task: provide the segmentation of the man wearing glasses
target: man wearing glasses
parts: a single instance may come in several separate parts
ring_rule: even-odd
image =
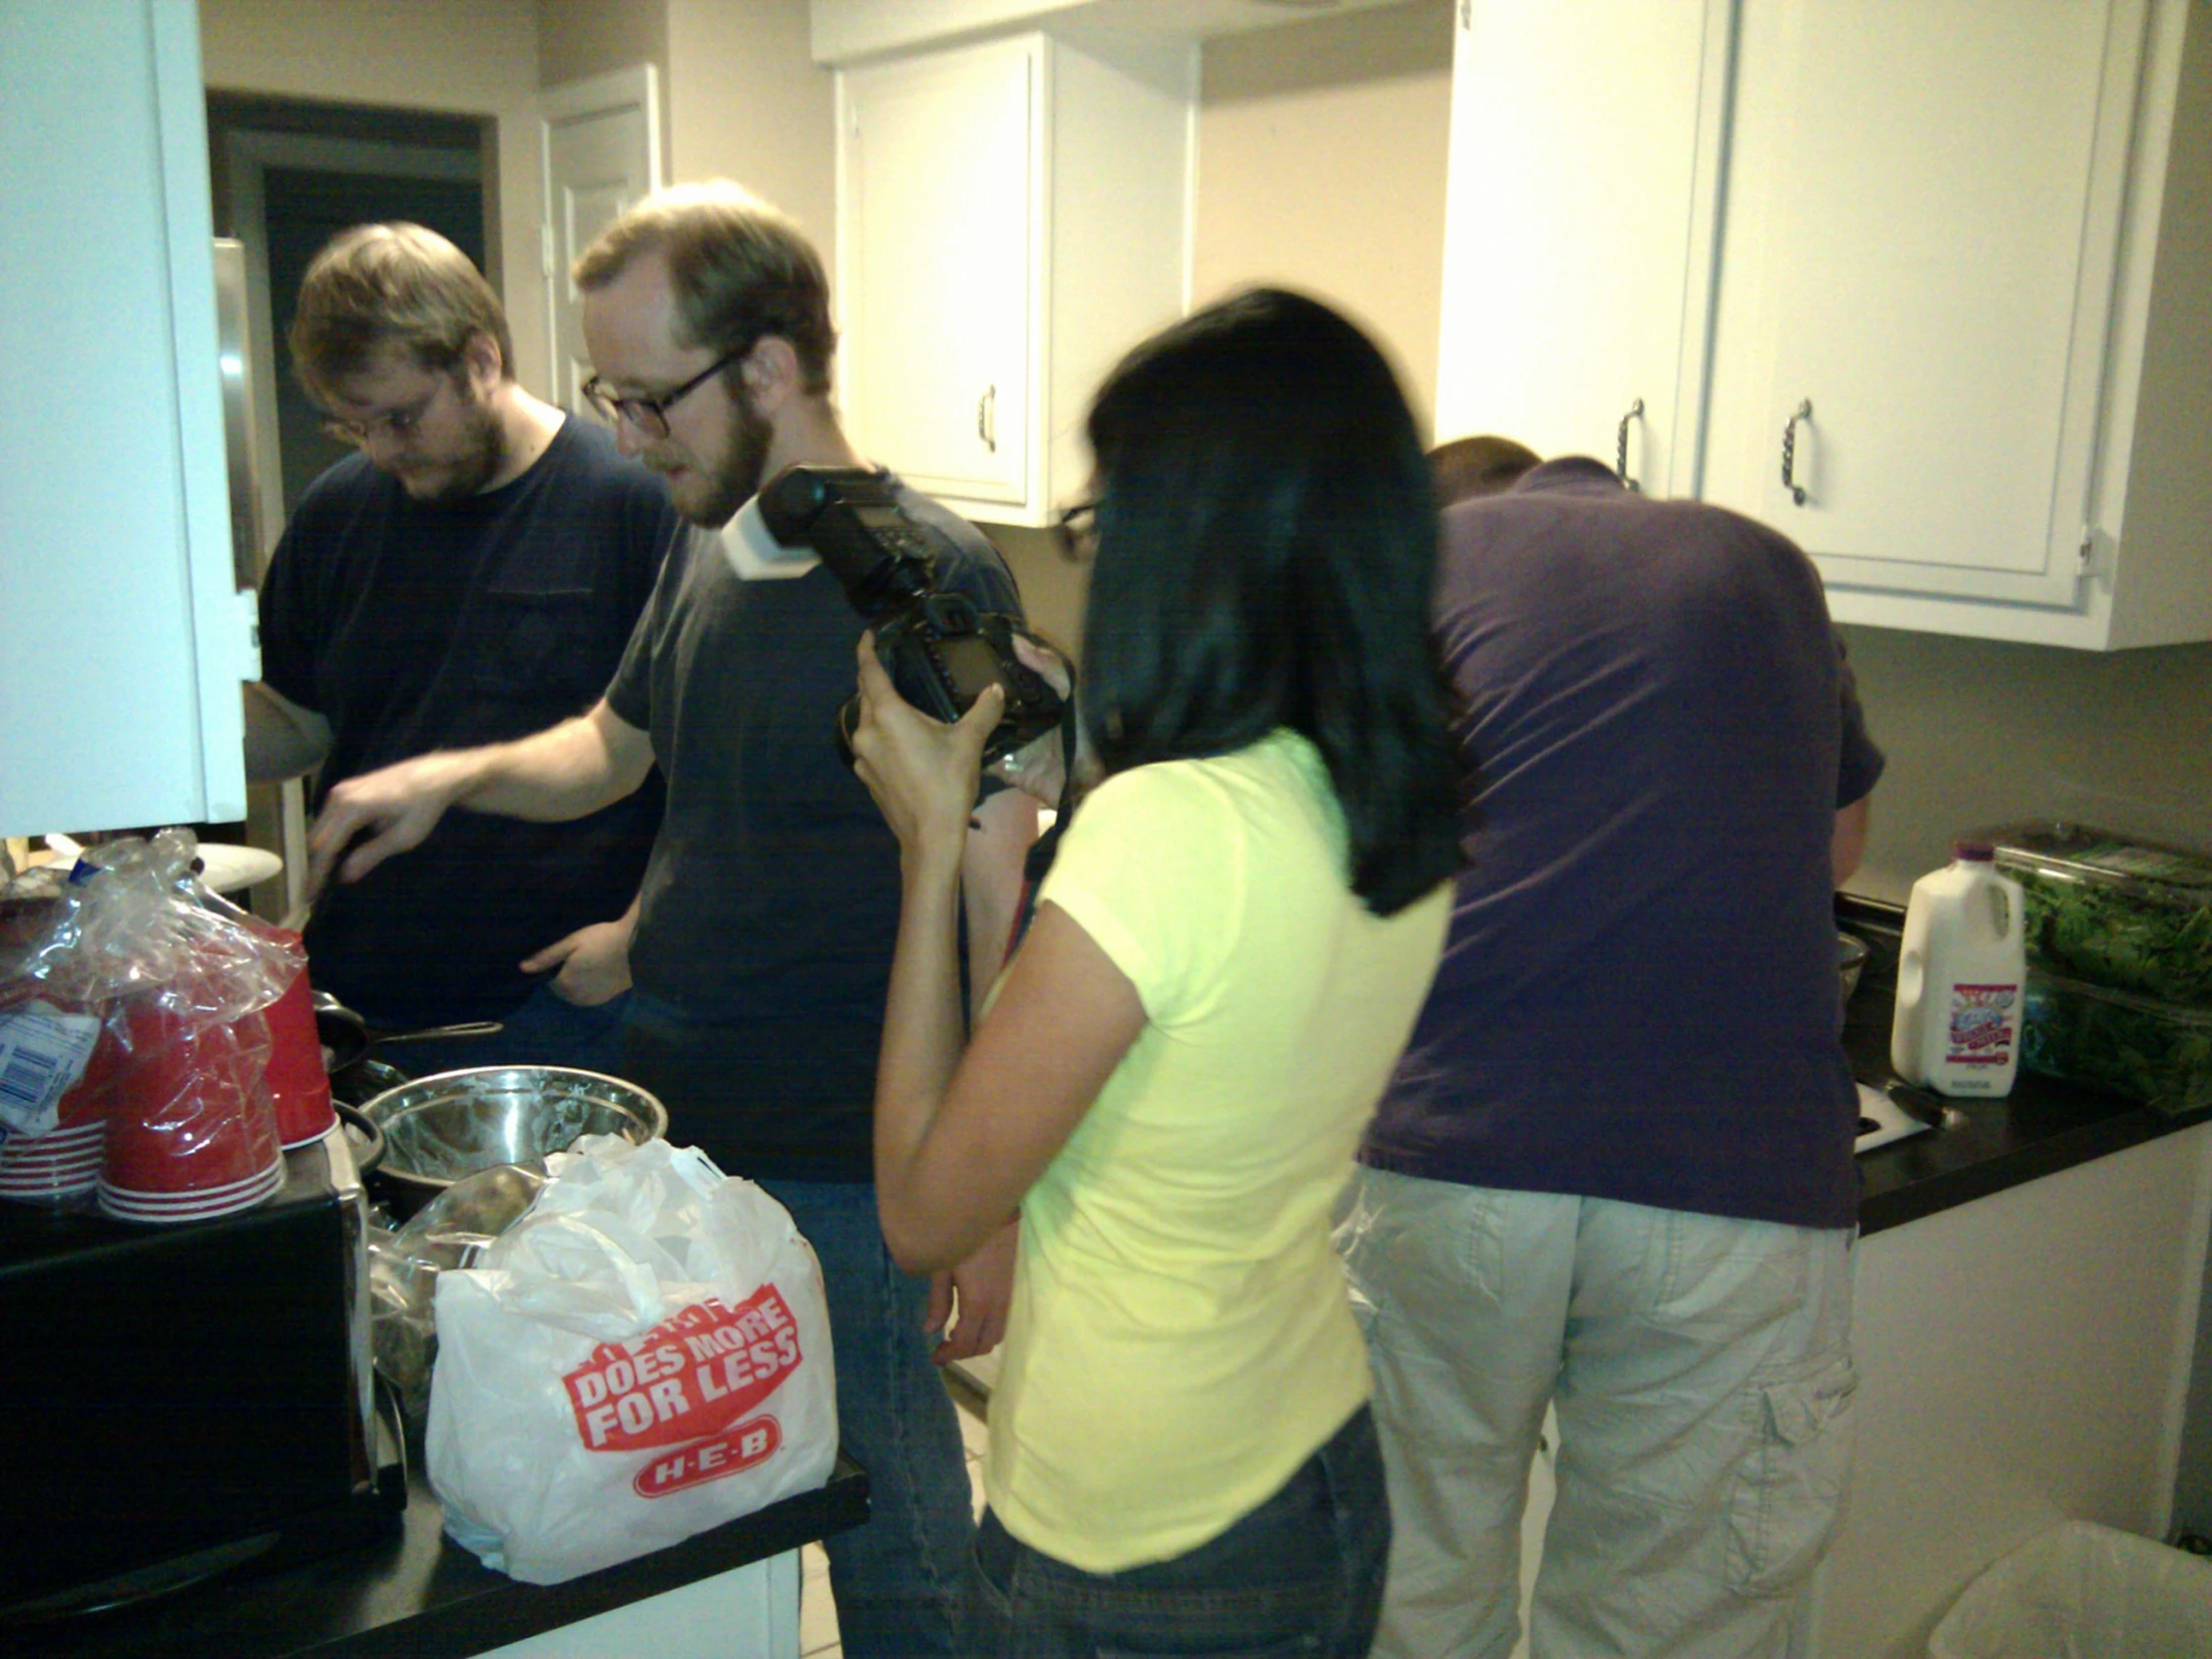
[[[613,672],[678,524],[662,490],[592,422],[571,419],[514,381],[510,329],[495,294],[460,250],[420,226],[360,225],[337,235],[308,267],[289,338],[298,377],[357,452],[326,471],[305,493],[278,545],[260,599],[264,681],[247,689],[249,775],[262,782],[318,768],[317,811],[344,780],[417,755],[524,736],[591,706]],[[457,814],[410,859],[322,897],[304,929],[313,981],[381,1028],[408,1029],[484,1019],[504,1024],[496,1037],[419,1044],[408,1055],[417,1070],[500,1063],[565,1064],[606,1071],[619,1064],[628,978],[624,916],[640,881],[662,807],[659,782],[579,822],[557,826]]]
[[[678,512],[695,527],[666,568],[607,693],[587,714],[520,742],[422,758],[335,790],[316,829],[316,872],[361,879],[422,838],[451,807],[551,821],[599,811],[633,790],[657,760],[669,780],[667,811],[644,883],[630,960],[636,981],[623,1073],[664,1100],[673,1141],[701,1146],[729,1172],[757,1180],[788,1208],[822,1260],[835,1352],[840,1438],[870,1473],[872,1520],[827,1544],[842,1648],[849,1656],[966,1653],[959,1628],[972,1519],[958,1427],[931,1360],[961,1359],[996,1345],[1011,1289],[1012,1229],[934,1285],[906,1279],[883,1248],[872,1189],[872,1096],[901,887],[897,845],[866,791],[835,754],[832,719],[851,692],[859,620],[831,573],[768,535],[753,497],[763,481],[790,465],[861,466],[830,400],[833,333],[820,258],[788,220],[731,185],[714,184],[664,190],[620,216],[575,265],[585,334],[597,372],[586,388],[627,452],[661,475]],[[970,984],[978,993],[995,974],[1020,894],[1022,856],[1036,826],[1029,798],[1003,790],[978,804],[962,869]],[[974,528],[901,486],[902,509],[944,532],[934,578],[987,611],[1018,611],[1015,587],[1000,557]],[[949,1341],[936,1342],[956,1291],[959,1321]]]

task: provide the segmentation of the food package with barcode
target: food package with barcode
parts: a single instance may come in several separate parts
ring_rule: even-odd
[[[655,1550],[827,1481],[836,1450],[834,1364],[819,1263],[784,1208],[752,1182],[724,1176],[700,1150],[599,1134],[547,1159],[550,1180],[527,1212],[488,1246],[476,1266],[439,1275],[434,1302],[438,1345],[426,1431],[428,1476],[445,1507],[446,1532],[490,1566],[526,1583],[554,1583]]]

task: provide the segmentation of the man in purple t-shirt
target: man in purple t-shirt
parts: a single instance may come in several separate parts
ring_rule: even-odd
[[[1632,494],[1599,462],[1570,457],[1447,510],[1436,619],[1480,774],[1451,933],[1430,998],[1369,1135],[1340,1238],[1370,1333],[1396,1534],[1378,1655],[1506,1657],[1518,1636],[1518,1524],[1546,1404],[1558,1412],[1557,1495],[1531,1608],[1532,1655],[1778,1652],[1789,1603],[1833,1533],[1851,1453],[1850,1245],[1856,1233],[1855,1090],[1841,1045],[1832,890],[1856,865],[1880,769],[1811,561],[1780,534],[1720,508]]]

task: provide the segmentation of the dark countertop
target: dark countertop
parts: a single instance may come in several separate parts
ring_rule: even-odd
[[[410,1470],[399,1528],[382,1540],[282,1569],[208,1583],[142,1607],[46,1625],[0,1631],[0,1643],[12,1659],[462,1659],[688,1585],[859,1524],[867,1518],[867,1479],[857,1464],[840,1454],[826,1487],[795,1496],[653,1553],[552,1586],[525,1585],[482,1566],[469,1552],[444,1537],[439,1503],[422,1474]]]
[[[1857,1079],[1888,1091],[1914,1115],[1944,1126],[1884,1146],[1857,1159],[1862,1181],[1861,1234],[1872,1235],[2204,1122],[2212,1112],[2169,1116],[2111,1093],[2020,1070],[2011,1094],[1997,1099],[1944,1100],[1903,1084],[1890,1064],[1889,1047],[1903,911],[1894,906],[1840,894],[1836,911],[1840,925],[1868,940],[1872,950],[1862,980],[1847,1010],[1844,1038]]]

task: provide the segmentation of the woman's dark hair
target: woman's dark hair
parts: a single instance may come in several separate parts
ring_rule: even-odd
[[[1254,289],[1205,308],[1136,347],[1096,394],[1087,426],[1099,476],[1098,551],[1086,613],[1082,719],[1105,771],[1232,753],[1287,725],[1309,737],[1324,758],[1349,828],[1352,886],[1375,913],[1390,915],[1457,868],[1464,770],[1448,726],[1450,697],[1428,626],[1439,529],[1429,470],[1399,386],[1382,354],[1358,328],[1321,302],[1279,289]]]

